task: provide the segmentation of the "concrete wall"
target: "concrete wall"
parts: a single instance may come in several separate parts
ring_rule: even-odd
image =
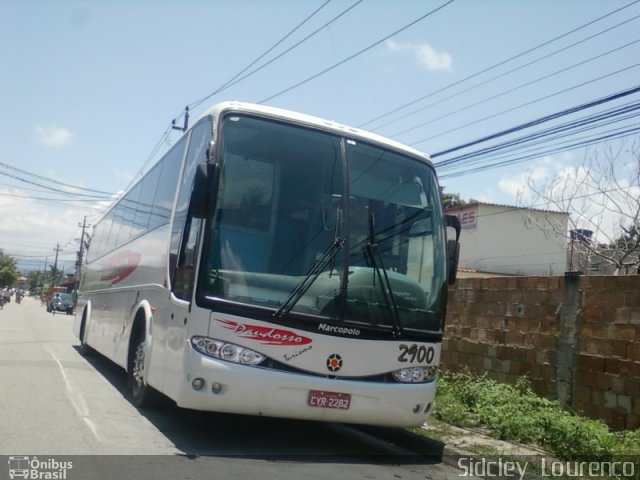
[[[457,214],[461,220],[463,231],[461,238],[460,268],[496,273],[526,275],[562,275],[566,269],[566,239],[550,232],[546,232],[538,228],[529,228],[530,217],[552,217],[562,231],[567,231],[567,214],[480,203],[476,205],[467,205],[460,208],[448,210],[447,214]]]
[[[514,383],[522,375],[528,376],[535,391],[542,396],[555,399],[594,418],[604,419],[614,429],[640,428],[640,276],[611,277],[607,276],[585,277],[508,277],[481,279],[477,278],[460,279],[455,287],[451,288],[444,343],[442,364],[444,368],[457,369],[465,366],[479,373],[486,372],[500,382]]]

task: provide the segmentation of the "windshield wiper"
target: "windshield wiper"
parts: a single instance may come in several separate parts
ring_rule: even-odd
[[[369,212],[369,240],[364,248],[365,254],[373,269],[376,276],[378,277],[383,297],[392,317],[393,332],[396,337],[402,334],[402,329],[400,317],[397,304],[394,297],[391,284],[381,256],[378,247],[375,236],[375,221],[374,212]],[[375,283],[375,275],[374,277],[374,285]]]
[[[303,279],[291,292],[287,298],[273,314],[274,317],[280,319],[287,315],[304,295],[311,286],[325,269],[329,266],[329,275],[331,275],[333,270],[333,262],[335,257],[345,244],[345,239],[338,235],[338,226],[340,222],[340,211],[339,208],[336,217],[336,227],[334,233],[334,238],[322,255],[311,267]]]

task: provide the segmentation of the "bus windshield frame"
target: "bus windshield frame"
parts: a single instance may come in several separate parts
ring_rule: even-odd
[[[233,112],[221,116],[213,157],[218,166],[215,213],[206,221],[196,297],[198,305],[210,309],[303,328],[308,324],[345,325],[388,333],[392,337],[442,333],[447,294],[445,233],[439,189],[433,166],[422,158],[370,139],[250,114]]]

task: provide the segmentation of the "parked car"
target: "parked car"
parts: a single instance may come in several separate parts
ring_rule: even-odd
[[[73,314],[74,303],[72,295],[67,293],[59,293],[51,298],[47,305],[47,311],[50,312],[56,313],[56,311],[60,312],[64,312],[69,315]]]

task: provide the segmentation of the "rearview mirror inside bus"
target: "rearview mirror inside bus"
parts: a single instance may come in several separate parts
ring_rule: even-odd
[[[213,164],[207,163],[202,163],[197,166],[197,170],[195,176],[190,205],[192,217],[199,219],[205,219],[209,217],[213,211],[213,201],[214,195],[212,191],[212,184],[214,177],[215,168]]]

